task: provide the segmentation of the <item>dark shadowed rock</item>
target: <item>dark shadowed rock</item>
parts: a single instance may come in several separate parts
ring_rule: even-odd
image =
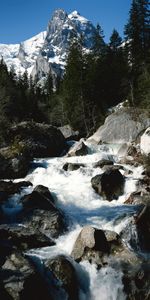
[[[67,229],[67,227],[65,219],[62,213],[56,208],[55,209],[49,210],[35,209],[29,212],[30,211],[26,211],[21,215],[21,219],[24,225],[28,227],[32,227],[35,231],[38,230],[47,236],[51,238],[55,238],[64,233]]]
[[[51,271],[54,275],[56,279],[60,282],[61,287],[65,290],[68,296],[67,299],[70,300],[79,300],[79,287],[76,273],[75,269],[70,260],[66,257],[62,255],[61,255],[47,261],[46,262],[45,264],[47,271]]]
[[[57,129],[57,128],[47,124],[31,122],[22,122],[18,124],[11,127],[9,131],[9,135],[12,143],[16,145],[16,147],[21,147],[25,149],[31,157],[51,157],[58,156],[65,150],[66,146],[65,138],[64,137],[60,130]]]
[[[68,153],[68,156],[83,156],[88,154],[88,148],[81,139],[80,141],[75,143],[70,149]]]
[[[40,194],[49,200],[50,202],[55,203],[55,200],[50,191],[48,188],[42,185],[39,185],[35,187],[34,190],[36,192]]]
[[[67,171],[72,171],[77,170],[81,167],[85,167],[85,165],[84,164],[76,163],[65,163],[63,167],[64,170]]]
[[[55,202],[53,197],[48,188],[44,186],[40,185],[36,187],[35,188],[32,193],[24,196],[21,200],[21,202],[24,208],[27,209],[32,210],[36,209],[51,210],[55,210],[54,202]]]
[[[7,245],[8,248],[15,248],[21,250],[26,250],[34,248],[46,247],[54,245],[54,242],[37,230],[38,231],[33,231],[35,230],[31,227],[17,226],[16,224],[15,226],[9,225],[0,225],[0,245]]]
[[[108,169],[108,170],[103,173],[104,174],[97,175],[91,179],[91,182],[92,186],[97,193],[101,196],[106,197],[104,198],[110,201],[114,199],[116,199],[122,194],[123,194],[124,181],[124,177],[123,176],[118,169]]]

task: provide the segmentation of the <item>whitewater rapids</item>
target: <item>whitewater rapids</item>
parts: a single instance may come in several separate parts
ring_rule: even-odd
[[[102,159],[107,159],[111,160],[116,164],[118,160],[117,152],[118,148],[114,145],[109,146],[105,145],[95,146],[88,144],[89,150],[89,154],[85,156],[68,157],[64,157],[34,160],[32,172],[24,179],[32,182],[33,187],[24,190],[22,194],[31,192],[35,186],[41,184],[48,187],[57,202],[57,205],[64,213],[69,222],[69,231],[64,235],[59,237],[56,241],[56,246],[33,250],[27,253],[33,257],[36,257],[42,260],[53,257],[59,254],[63,254],[70,255],[75,241],[79,233],[84,225],[90,225],[97,228],[111,230],[120,233],[127,225],[130,219],[134,214],[136,210],[136,206],[132,206],[123,204],[130,194],[137,190],[138,179],[142,177],[142,167],[133,167],[127,164],[125,169],[132,171],[126,177],[124,191],[124,195],[117,200],[111,202],[105,201],[92,189],[91,182],[92,177],[103,172],[101,168],[93,168],[93,164]],[[110,266],[105,267],[98,271],[95,265],[91,265],[86,260],[78,265],[74,264],[80,279],[80,300],[125,300],[126,296],[123,291],[122,277],[122,273],[118,265],[115,269]],[[81,167],[77,170],[73,171],[67,171],[63,170],[63,166],[66,162],[75,163],[80,163],[85,165],[85,167]],[[18,210],[16,203],[20,197],[17,198],[10,199],[15,201],[15,206]],[[82,271],[86,274],[85,279],[81,275]],[[66,300],[64,295],[61,300]],[[124,174],[123,170],[120,171]]]

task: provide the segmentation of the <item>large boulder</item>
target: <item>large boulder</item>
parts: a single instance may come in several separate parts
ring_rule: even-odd
[[[117,169],[110,169],[108,168],[103,174],[97,175],[92,178],[91,181],[92,186],[97,193],[101,196],[110,201],[114,199],[117,199],[122,193],[123,195],[124,182],[124,178],[120,171]]]
[[[52,157],[61,155],[64,150],[65,150],[66,146],[65,138],[64,137],[60,130],[57,129],[57,128],[47,124],[31,122],[32,121],[28,122],[22,122],[11,127],[8,133],[9,140],[10,140],[12,145],[15,147],[20,147],[26,150],[30,156],[31,157]]]
[[[66,257],[62,255],[59,255],[59,256],[52,258],[45,262],[46,271],[48,272],[51,271],[59,283],[58,287],[59,286],[64,289],[67,295],[68,296],[64,299],[73,300],[79,300],[79,286],[75,269],[73,265],[70,260]]]
[[[101,142],[106,143],[114,143],[119,144],[126,143],[130,143],[136,140],[143,131],[149,126],[150,126],[150,120],[148,111],[143,109],[127,108],[123,108],[123,109],[113,113],[106,118],[104,125],[99,128],[98,129],[95,134],[91,136],[91,137],[87,140],[91,142],[98,143],[97,144]]]
[[[148,127],[142,136],[141,135],[140,146],[141,152],[146,155],[150,154],[150,126],[149,129]]]
[[[88,260],[91,262],[96,263],[101,266],[103,257],[104,254],[108,254],[110,249],[105,235],[103,231],[101,230],[96,229],[90,226],[85,226],[81,231],[74,245],[71,255],[78,263],[82,260]]]
[[[44,186],[40,185],[39,185],[35,187],[32,193],[24,196],[21,200],[22,206],[23,204],[24,209],[28,210],[41,209],[46,210],[50,210],[54,209],[54,199],[48,188]]]
[[[65,219],[62,213],[56,206],[54,202],[54,200],[51,194],[47,188],[41,186],[37,186],[30,195],[26,195],[19,201],[21,202],[23,206],[23,210],[19,217],[21,223],[22,221],[25,226],[30,227],[30,226],[35,230],[39,230],[43,233],[50,237],[58,237],[58,235],[62,234],[66,229],[66,224]]]
[[[96,264],[99,268],[109,263],[109,259],[113,256],[114,259],[119,259],[124,262],[132,261],[133,263],[137,263],[137,260],[133,254],[126,248],[119,235],[113,231],[96,229],[96,228],[89,226],[85,226],[81,231],[78,236],[73,247],[73,249],[71,255],[77,262],[79,262],[83,260],[87,260],[91,263],[92,263]]]

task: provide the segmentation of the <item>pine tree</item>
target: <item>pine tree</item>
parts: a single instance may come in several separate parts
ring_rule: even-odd
[[[133,67],[139,66],[139,64],[144,60],[145,62],[148,52],[149,52],[150,40],[150,15],[149,6],[150,4],[149,0],[133,0],[129,14],[129,20],[126,26],[125,27],[125,34],[129,53]]]
[[[130,95],[131,105],[135,105],[139,104],[139,98],[143,99],[143,92],[141,95],[141,88],[138,87],[140,83],[139,78],[141,78],[144,86],[144,79],[147,83],[149,77],[150,53],[150,12],[149,7],[150,9],[150,4],[149,0],[132,0],[131,8],[129,14],[129,18],[128,23],[125,28],[126,42],[126,48],[129,61],[130,69],[128,78],[129,82],[130,90]]]
[[[116,29],[114,29],[110,38],[110,42],[109,44],[110,48],[114,51],[117,51],[121,45],[122,41],[122,39]]]
[[[71,44],[67,62],[64,78],[63,83],[63,97],[64,109],[66,113],[66,118],[67,122],[69,122],[74,129],[79,129],[84,133],[88,131],[87,127],[86,118],[86,113],[84,91],[85,90],[84,79],[85,72],[84,65],[84,58],[81,41],[82,41],[82,36],[81,39],[75,40]]]
[[[100,25],[98,23],[95,31],[93,34],[93,46],[92,50],[93,52],[96,57],[104,54],[106,47],[106,45],[104,41],[104,33]]]

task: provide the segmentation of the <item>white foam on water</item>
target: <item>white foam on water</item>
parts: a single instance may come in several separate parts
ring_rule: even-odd
[[[97,174],[101,174],[103,170],[99,168],[93,168],[94,163],[102,159],[109,159],[117,162],[116,154],[118,150],[116,145],[109,146],[107,145],[100,145],[96,146],[88,144],[89,150],[89,154],[85,156],[69,157],[65,157],[35,160],[34,162],[38,167],[29,174],[25,179],[32,182],[33,186],[30,191],[39,184],[41,184],[48,187],[57,200],[57,206],[63,211],[70,221],[69,229],[68,232],[61,236],[56,240],[56,246],[39,249],[33,249],[28,252],[29,255],[42,259],[48,259],[60,254],[70,255],[72,251],[76,238],[84,225],[90,225],[98,228],[111,230],[120,233],[128,224],[130,219],[136,211],[136,206],[123,205],[124,202],[132,192],[136,191],[139,178],[142,178],[142,167],[138,167],[124,166],[128,169],[132,171],[132,173],[126,176],[124,195],[111,202],[105,201],[95,192],[91,186],[91,178]],[[87,262],[83,262],[80,266],[78,273],[80,273],[82,268],[89,278],[90,286],[82,290],[80,294],[80,300],[124,300],[126,298],[123,292],[122,275],[121,270],[116,270],[111,267],[102,268],[102,269],[98,271],[95,265],[92,265]],[[81,167],[77,170],[73,171],[63,171],[63,165],[67,162],[84,164],[86,167]],[[83,286],[87,286],[86,285],[83,281]]]

